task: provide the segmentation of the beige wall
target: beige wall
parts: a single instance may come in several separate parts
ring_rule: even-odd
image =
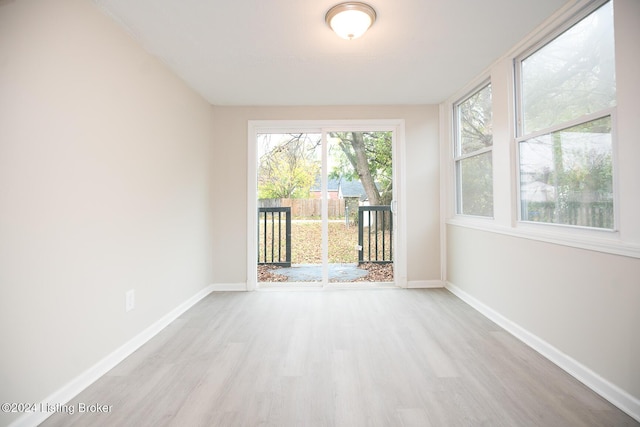
[[[211,142],[214,138],[211,107],[145,51],[88,0],[37,1],[38,0],[0,2],[0,402],[35,402],[45,398],[212,282],[211,212]],[[137,309],[125,314],[125,291],[134,287],[137,294]],[[14,416],[0,413],[0,426],[10,422]]]
[[[640,24],[640,3],[636,0],[614,0],[618,104],[616,134],[619,221],[617,233],[601,232],[596,238],[581,230],[568,230],[564,227],[549,228],[535,234],[516,220],[515,203],[514,154],[512,142],[510,90],[511,57],[507,56],[493,66],[489,72],[494,90],[494,175],[495,219],[483,222],[470,220],[450,215],[446,239],[447,281],[504,318],[546,342],[565,355],[567,361],[581,365],[593,373],[589,379],[604,385],[600,391],[611,391],[636,417],[640,416],[640,248],[640,198],[638,194],[640,151],[637,122],[640,115],[640,80]],[[443,167],[451,168],[452,160],[443,158]],[[453,192],[451,177],[444,191]],[[450,145],[445,140],[443,151]],[[629,256],[614,255],[615,251]]]
[[[214,118],[216,125],[216,151],[218,160],[214,170],[215,198],[225,203],[215,203],[215,245],[216,249],[215,270],[215,283],[246,283],[247,241],[247,166],[248,120],[301,120],[404,119],[406,139],[407,245],[408,282],[440,280],[439,183],[438,106],[382,106],[358,107],[340,106],[336,107],[214,107]]]
[[[638,338],[640,322],[640,259],[608,254],[449,225],[447,235],[448,259],[448,280],[508,319],[535,335],[609,381],[636,397],[640,396],[640,342]]]

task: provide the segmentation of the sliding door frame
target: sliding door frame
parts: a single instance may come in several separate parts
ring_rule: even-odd
[[[252,120],[248,121],[247,163],[247,290],[252,291],[257,289],[257,186],[257,135],[267,133],[321,133],[323,137],[323,149],[326,150],[326,134],[330,132],[343,131],[390,131],[393,135],[392,144],[393,166],[393,196],[392,209],[397,220],[394,224],[395,229],[394,238],[394,282],[397,287],[407,288],[406,214],[405,151],[405,125],[403,119],[392,119],[374,120],[366,120]],[[326,210],[326,203],[323,203],[323,210]],[[327,182],[323,182],[324,190]],[[324,276],[323,285],[326,279]],[[323,161],[325,156],[323,152]]]

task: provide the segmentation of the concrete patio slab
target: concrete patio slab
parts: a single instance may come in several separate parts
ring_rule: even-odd
[[[316,264],[297,264],[290,267],[277,269],[275,273],[288,277],[289,282],[313,282],[322,280],[322,265]],[[358,268],[357,264],[353,263],[341,263],[339,264],[328,264],[328,271],[329,281],[349,282],[366,276],[368,272],[364,269]]]

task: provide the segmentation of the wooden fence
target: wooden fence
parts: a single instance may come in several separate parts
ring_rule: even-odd
[[[588,202],[584,203],[571,201],[564,204],[564,206],[558,207],[555,202],[530,202],[522,204],[522,219],[528,221],[565,224],[610,229],[614,229],[614,214],[612,201],[596,202]]]
[[[321,199],[258,199],[258,208],[287,207],[291,207],[291,214],[294,219],[321,219]],[[345,199],[328,199],[328,215],[329,219],[342,219],[345,215]]]

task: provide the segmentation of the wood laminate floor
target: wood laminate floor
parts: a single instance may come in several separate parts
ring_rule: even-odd
[[[444,289],[430,290],[389,290],[317,291],[260,291],[248,293],[212,293],[69,403],[77,408],[78,403],[111,405],[111,412],[102,414],[57,413],[44,422],[44,426],[416,426],[634,426],[638,423]]]

